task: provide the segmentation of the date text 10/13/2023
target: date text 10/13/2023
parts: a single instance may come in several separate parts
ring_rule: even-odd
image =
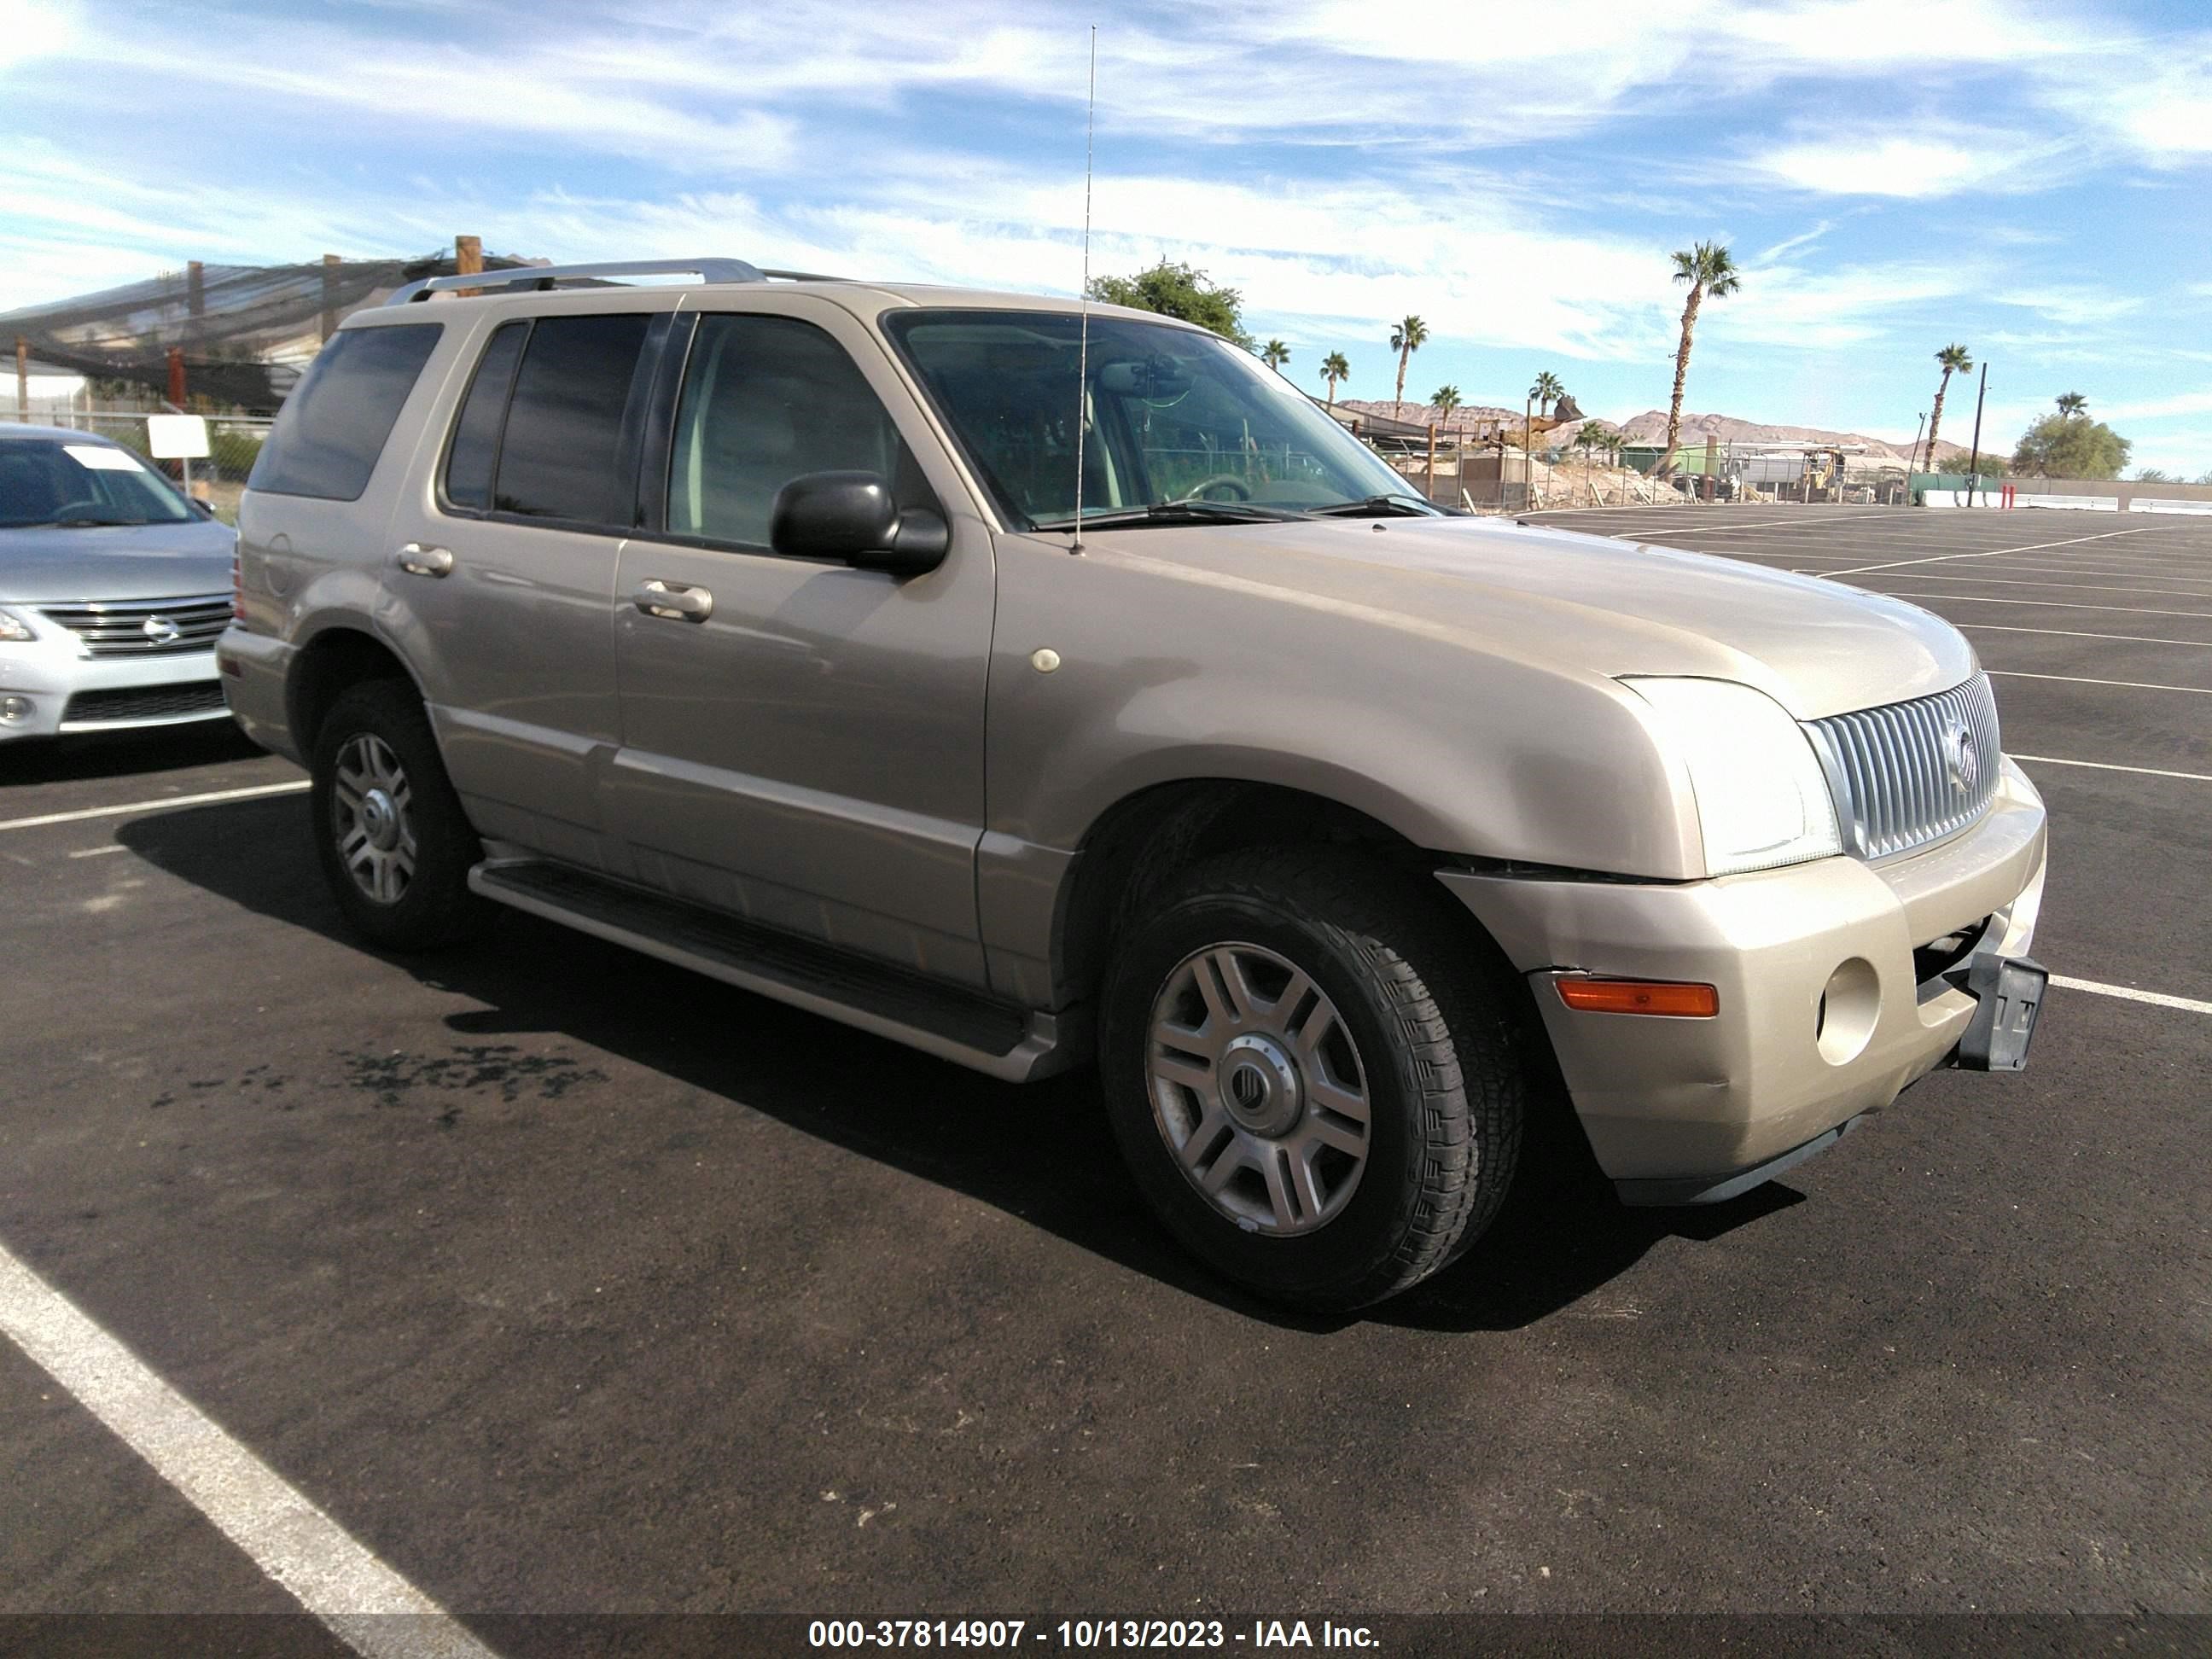
[[[1054,1650],[1221,1649],[1235,1646],[1255,1650],[1368,1650],[1381,1645],[1375,1633],[1365,1626],[1301,1620],[1254,1620],[1243,1629],[1220,1620],[1065,1620],[1054,1623],[1021,1620],[814,1620],[808,1624],[808,1645],[812,1648],[1019,1649],[1025,1641],[1049,1644]]]

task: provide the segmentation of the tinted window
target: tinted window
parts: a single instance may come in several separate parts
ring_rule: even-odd
[[[691,350],[675,432],[666,520],[672,533],[766,547],[773,501],[782,485],[805,473],[826,471],[867,471],[892,480],[902,501],[926,497],[894,425],[854,364],[830,337],[811,325],[785,318],[723,314],[702,318]]]
[[[494,467],[509,392],[529,324],[512,321],[495,330],[479,362],[456,424],[447,464],[445,486],[447,500],[456,507],[488,510],[491,505]]]
[[[364,491],[401,409],[442,331],[442,324],[353,328],[340,331],[323,349],[288,401],[249,477],[249,487],[262,491],[353,501]]]
[[[501,512],[597,524],[628,525],[633,483],[622,467],[623,419],[649,319],[642,315],[595,315],[538,319],[529,337],[509,405],[496,473],[496,506]]]
[[[77,440],[0,439],[0,528],[51,524],[81,526],[182,521],[193,516],[173,486],[144,466],[127,449],[87,436]]]

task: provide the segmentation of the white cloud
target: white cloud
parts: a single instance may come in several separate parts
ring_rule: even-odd
[[[2109,290],[2081,285],[2055,285],[1999,293],[1994,296],[1998,303],[2033,310],[2051,322],[2064,327],[2082,328],[2113,320],[2140,310],[2143,301],[2138,297],[2116,294]]]
[[[2160,419],[2179,416],[2212,413],[2212,390],[2200,390],[2167,397],[2115,404],[2101,412],[2103,417],[2113,419]]]
[[[59,54],[70,46],[77,33],[73,17],[60,6],[44,0],[0,0],[0,71],[40,58]]]
[[[2035,76],[2050,105],[2155,167],[2176,167],[2212,157],[2212,32],[2148,41],[2118,39],[2062,64],[2041,68]]]
[[[1922,199],[1945,197],[1972,190],[2005,187],[2026,182],[2021,173],[2027,165],[2050,154],[2049,145],[2031,145],[2010,134],[1936,129],[1923,133],[1869,131],[1832,133],[1769,149],[1752,159],[1755,169],[1795,188],[1826,194]]]

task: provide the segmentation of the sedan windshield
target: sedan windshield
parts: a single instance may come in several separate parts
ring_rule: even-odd
[[[125,448],[88,436],[81,439],[0,438],[0,529],[53,525],[75,527],[186,521],[194,516],[178,491]]]
[[[1343,509],[1430,511],[1408,485],[1303,392],[1231,343],[1209,333],[1109,315],[1091,316],[1085,374],[1081,319],[1072,313],[921,309],[893,313],[884,323],[1007,517],[1026,528],[1066,528],[1074,523],[1077,500],[1076,421],[1080,374],[1084,416],[1082,520],[1100,528],[1164,522],[1243,523]],[[1188,512],[1194,502],[1248,509],[1241,512]]]

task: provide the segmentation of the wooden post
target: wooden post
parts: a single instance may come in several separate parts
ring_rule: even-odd
[[[474,235],[456,235],[455,240],[456,273],[461,275],[480,274],[483,270],[481,238]],[[473,287],[455,290],[460,297],[474,297],[483,291]]]
[[[1427,453],[1425,491],[1425,498],[1433,501],[1437,453],[1437,427],[1431,422],[1427,429]]]
[[[187,393],[185,367],[182,348],[172,346],[167,351],[167,401],[177,410],[183,410]]]
[[[29,421],[29,406],[27,384],[28,343],[26,337],[19,333],[15,343],[17,388],[18,422],[27,424]]]
[[[342,260],[338,254],[325,254],[322,258],[321,288],[322,303],[319,337],[326,343],[337,330],[338,282]]]

